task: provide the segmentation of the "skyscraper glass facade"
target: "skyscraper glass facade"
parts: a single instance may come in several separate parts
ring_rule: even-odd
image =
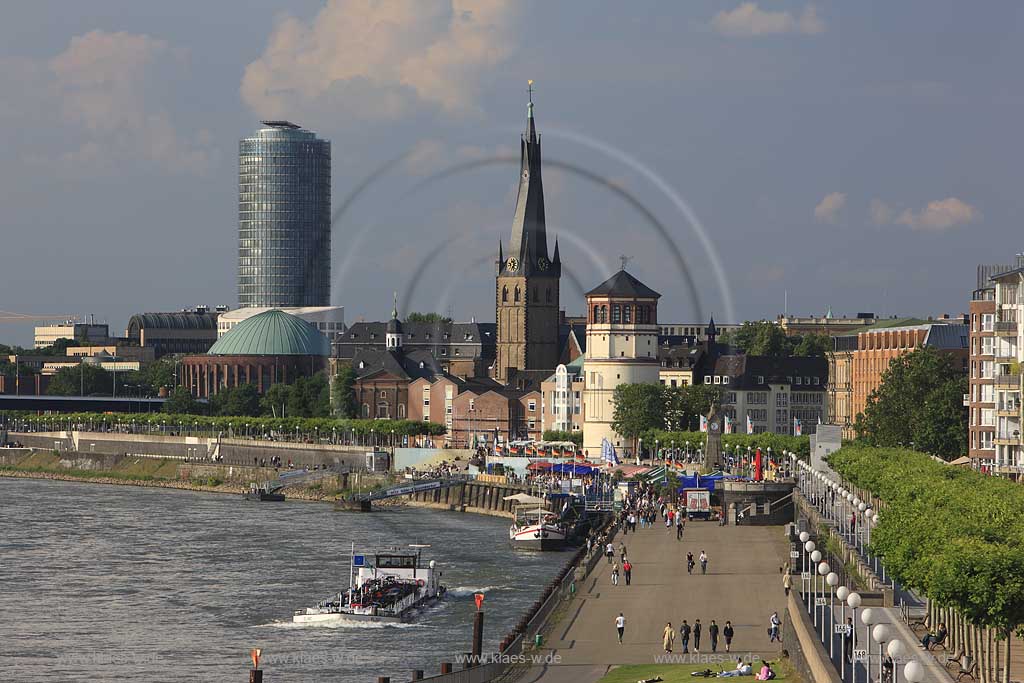
[[[239,251],[238,290],[240,307],[270,306],[279,307],[328,306],[330,302],[331,235],[330,231],[331,191],[331,149],[329,141],[318,139],[315,134],[287,121],[263,121],[264,126],[255,136],[242,139],[239,146]]]

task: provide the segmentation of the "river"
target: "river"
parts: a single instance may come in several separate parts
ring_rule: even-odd
[[[569,557],[563,553],[518,553],[508,548],[505,519],[413,508],[391,508],[367,514],[334,512],[325,503],[245,503],[239,496],[83,483],[0,478],[0,679],[12,681],[247,681],[249,648],[263,648],[265,683],[309,681],[368,683],[385,674],[397,681],[411,680],[414,668],[436,674],[440,663],[470,649],[473,592],[485,593],[485,650],[493,649]],[[444,601],[426,610],[414,623],[394,625],[362,624],[331,628],[291,624],[292,610],[311,605],[348,584],[350,542],[359,550],[385,545],[432,543],[423,556],[437,559],[450,593]]]

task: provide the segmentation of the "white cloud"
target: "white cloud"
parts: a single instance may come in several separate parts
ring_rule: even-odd
[[[754,2],[746,2],[730,11],[720,11],[711,19],[711,25],[714,30],[723,35],[735,37],[747,37],[783,34],[796,34],[815,35],[825,31],[825,23],[818,17],[816,8],[812,5],[806,6],[799,15],[786,11],[763,10]]]
[[[869,216],[872,223],[876,226],[888,225],[892,222],[893,214],[893,210],[884,202],[878,199],[872,199],[869,206]]]
[[[514,29],[521,7],[512,0],[396,0],[384,3],[371,0],[330,0],[310,23],[288,16],[276,26],[262,55],[247,67],[240,87],[244,101],[261,116],[317,117],[318,113],[369,118],[402,116],[417,103],[427,103],[448,112],[462,114],[479,112],[477,97],[486,72],[509,57],[514,49]]]
[[[12,121],[24,126],[50,126],[69,136],[59,142],[59,151],[49,150],[43,145],[24,157],[26,162],[68,172],[91,172],[103,167],[112,167],[126,159],[142,159],[174,172],[205,172],[216,159],[209,150],[209,133],[202,129],[190,137],[180,133],[172,122],[170,112],[159,103],[166,94],[166,70],[187,68],[187,51],[173,47],[165,41],[145,35],[120,32],[93,31],[73,38],[63,52],[47,60],[8,58],[0,62],[0,88],[6,89],[13,84],[20,84],[20,98],[9,100],[0,112],[0,121]]]
[[[817,222],[836,224],[839,213],[846,203],[847,197],[846,193],[836,192],[832,192],[825,196],[814,209],[814,215]]]
[[[909,209],[903,211],[894,223],[908,226],[913,230],[942,232],[960,226],[976,222],[981,219],[981,213],[977,208],[957,198],[951,197],[945,199],[931,201],[922,210],[915,212]]]

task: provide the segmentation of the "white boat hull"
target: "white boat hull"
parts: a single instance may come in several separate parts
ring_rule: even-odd
[[[563,528],[549,524],[536,524],[520,527],[512,526],[509,531],[512,548],[532,550],[559,550],[565,547],[566,539],[566,534]]]

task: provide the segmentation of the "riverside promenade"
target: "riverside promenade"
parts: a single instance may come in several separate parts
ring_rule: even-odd
[[[578,589],[578,596],[548,631],[547,641],[539,653],[560,656],[559,663],[532,667],[519,679],[521,683],[560,683],[597,681],[615,664],[654,664],[663,653],[662,635],[666,622],[671,622],[676,632],[674,655],[682,654],[678,628],[684,618],[692,625],[699,618],[703,627],[699,656],[719,658],[724,663],[695,657],[694,662],[708,661],[708,668],[734,668],[735,656],[751,654],[755,657],[778,658],[782,645],[769,642],[767,628],[772,611],[777,611],[783,620],[785,600],[779,568],[788,561],[788,548],[781,527],[719,526],[716,522],[688,521],[682,541],[677,541],[675,529],[666,529],[662,520],[653,528],[615,537],[617,561],[619,543],[624,541],[633,570],[632,584],[628,587],[620,576],[619,586],[611,585],[610,568],[603,560]],[[725,653],[724,637],[720,633],[717,653],[712,656],[707,627],[714,618],[721,630],[729,619],[735,630],[731,656]],[[692,552],[696,561],[702,549],[709,555],[708,575],[701,575],[699,562],[690,576],[686,570],[686,552]],[[621,611],[627,618],[623,645],[617,643],[614,621]],[[694,642],[691,636],[689,652],[694,656]],[[691,660],[680,658],[680,664]]]

